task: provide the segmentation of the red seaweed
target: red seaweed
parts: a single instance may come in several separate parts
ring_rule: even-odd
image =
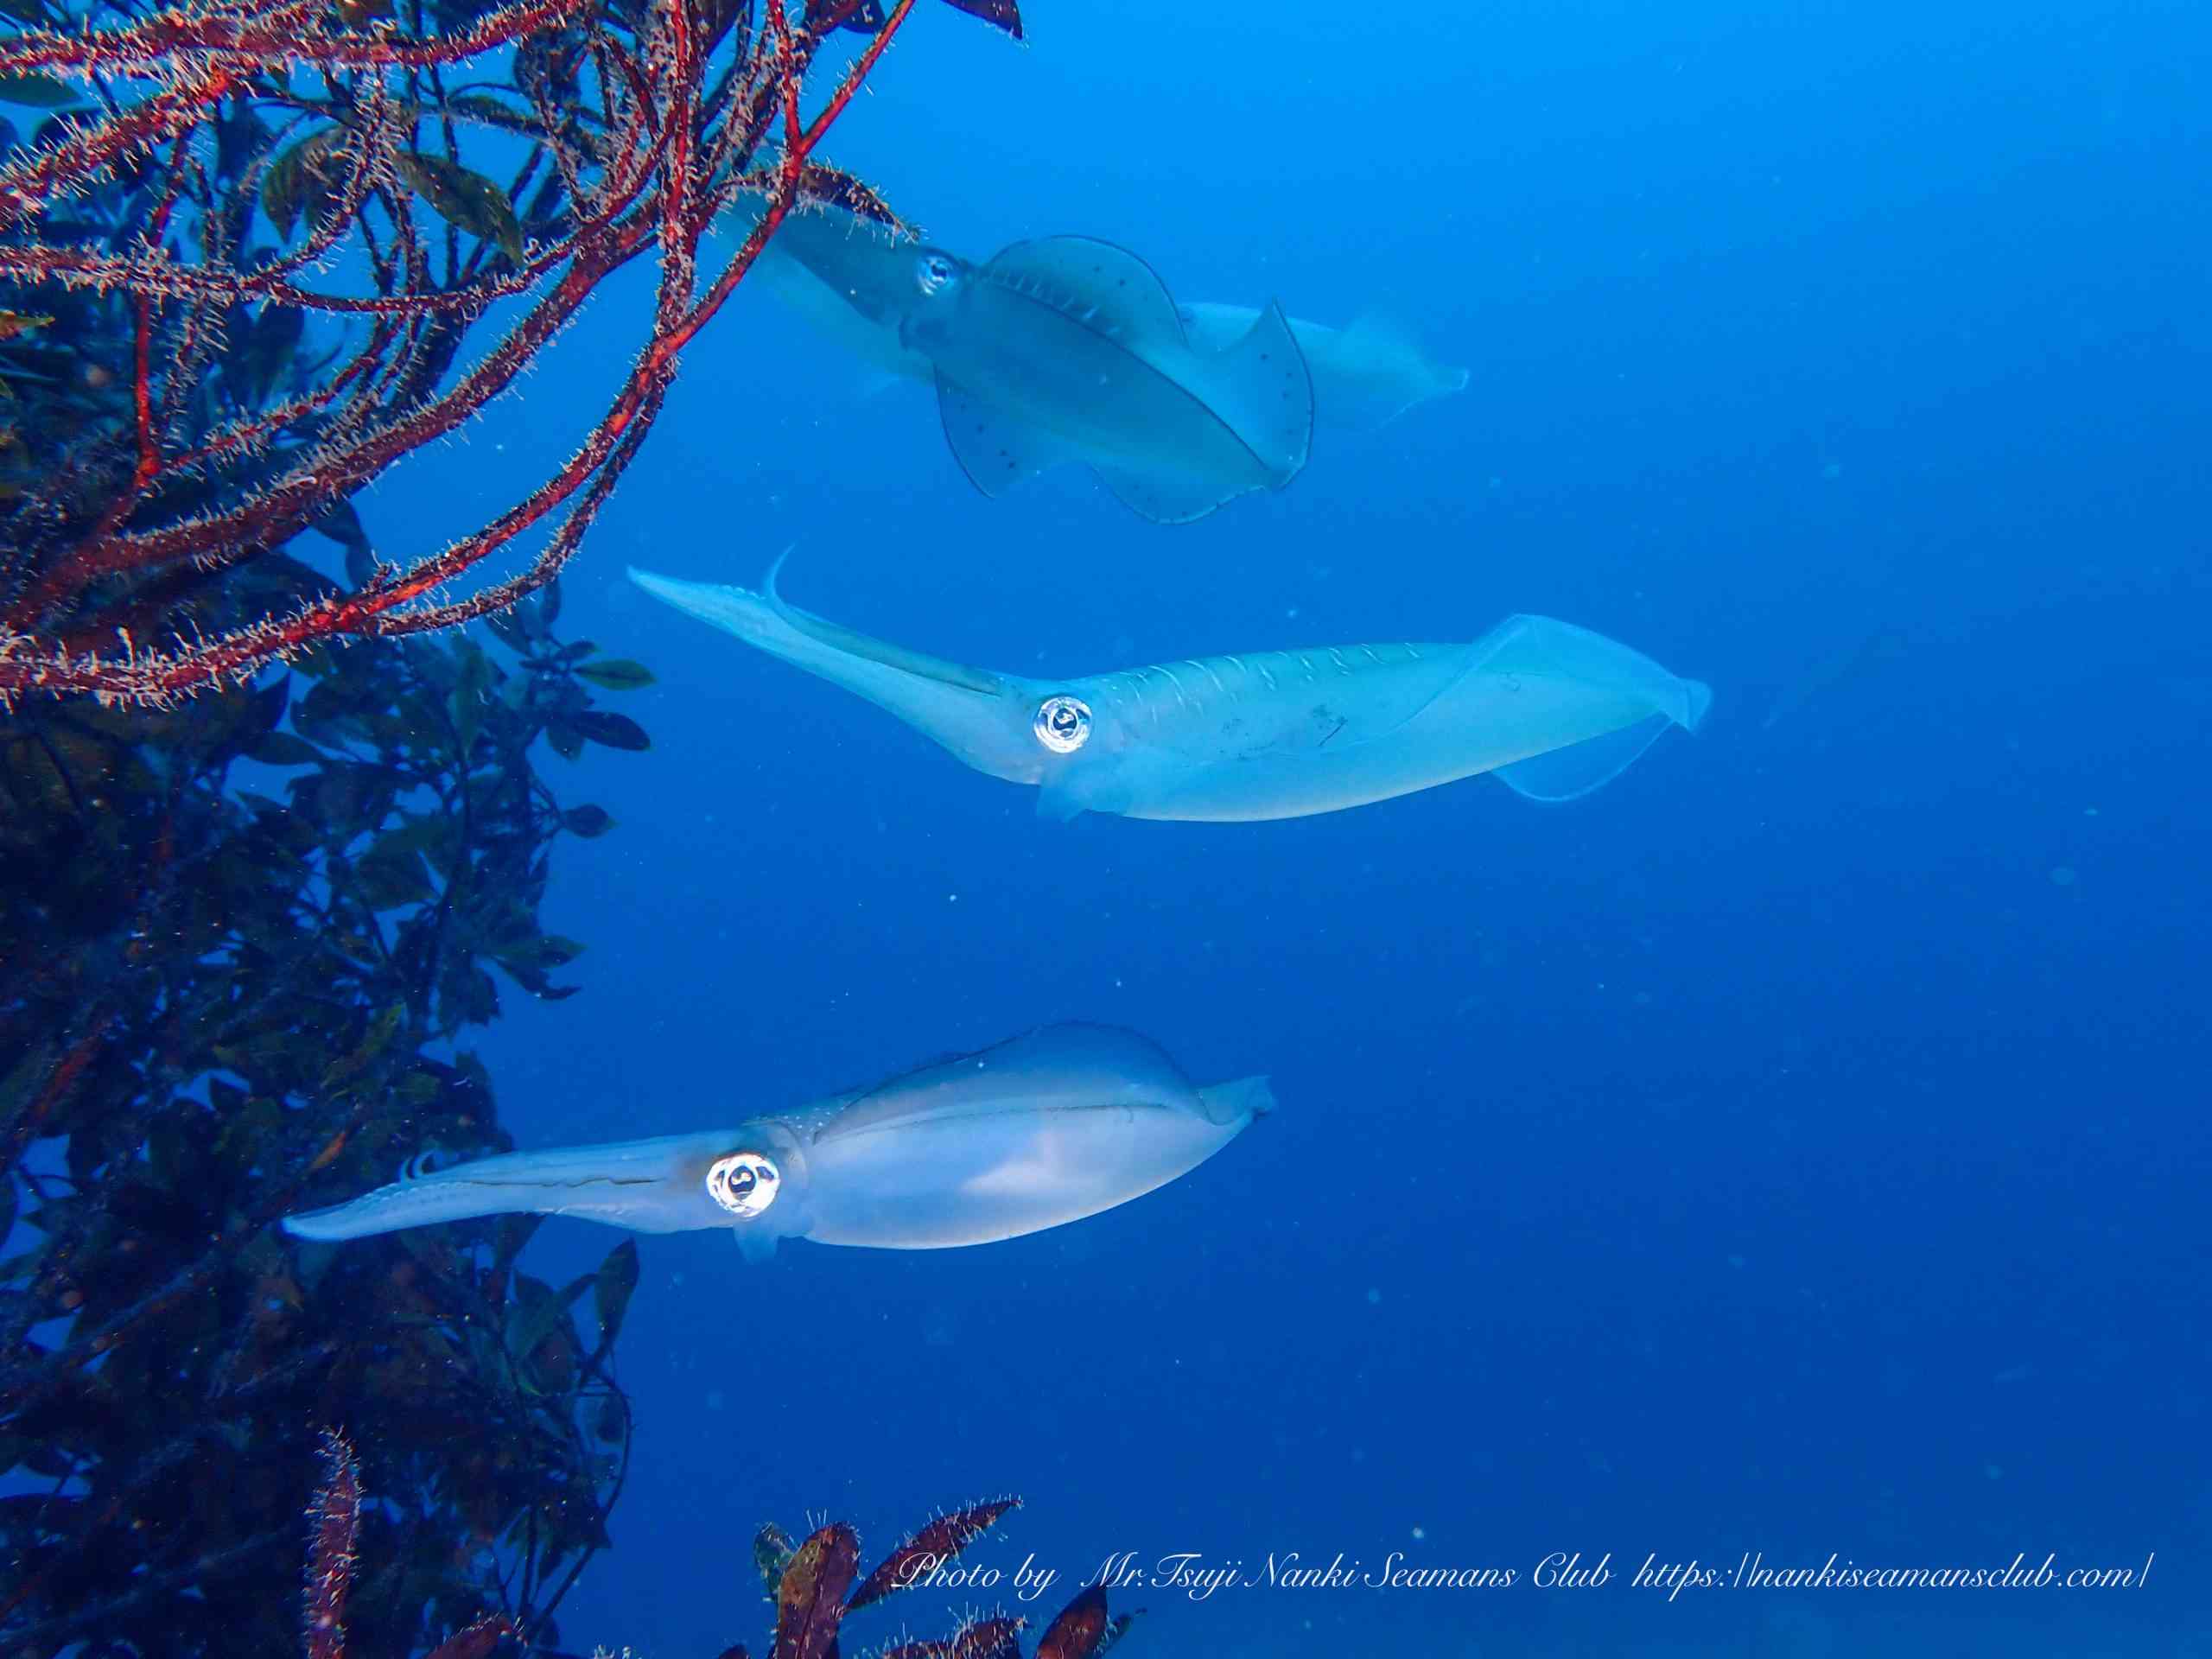
[[[1035,1659],[1090,1659],[1099,1649],[1107,1629],[1106,1596],[1103,1586],[1094,1585],[1077,1596],[1056,1618],[1039,1643]]]
[[[308,1659],[344,1659],[346,1636],[343,1613],[354,1569],[362,1498],[357,1461],[349,1443],[337,1431],[325,1430],[321,1448],[326,1475],[310,1505],[311,1537],[305,1594],[305,1637]]]
[[[343,1614],[358,1562],[356,1549],[363,1497],[356,1455],[343,1434],[327,1428],[321,1434],[326,1480],[315,1493],[308,1512],[312,1526],[308,1573],[304,1637],[308,1659],[348,1659]],[[518,1633],[503,1615],[486,1615],[448,1638],[432,1651],[428,1659],[486,1659],[503,1639]]]
[[[950,1637],[909,1643],[885,1650],[877,1659],[1020,1659],[1018,1633],[1024,1626],[1024,1621],[1004,1616],[969,1622]]]
[[[929,1572],[961,1552],[1021,1501],[1012,1496],[940,1514],[891,1551],[847,1600],[836,1599],[856,1571],[857,1545],[852,1529],[841,1524],[823,1528],[792,1552],[772,1523],[763,1528],[753,1545],[756,1566],[771,1589],[779,1613],[772,1659],[835,1659],[844,1617],[897,1591],[927,1583]],[[969,1617],[950,1637],[905,1641],[880,1651],[875,1659],[1022,1659],[1020,1635],[1027,1621],[1005,1613]],[[1127,1630],[1131,1614],[1109,1622],[1105,1590],[1096,1584],[1078,1594],[1054,1619],[1037,1650],[1036,1659],[1095,1659]],[[733,1646],[721,1659],[745,1659],[745,1649]]]
[[[842,1619],[863,1605],[861,1592],[845,1598],[858,1572],[858,1539],[850,1526],[834,1522],[819,1529],[785,1556],[777,1529],[765,1527],[756,1545],[756,1562],[772,1577],[778,1617],[770,1659],[837,1659]],[[346,1659],[343,1612],[353,1575],[362,1497],[357,1459],[344,1436],[327,1429],[322,1437],[326,1478],[309,1510],[313,1528],[308,1577],[306,1640],[308,1659]],[[1052,1620],[1035,1650],[1034,1659],[1094,1659],[1127,1631],[1132,1614],[1109,1620],[1104,1586],[1094,1584],[1079,1592]],[[938,1516],[891,1553],[862,1586],[908,1586],[891,1568],[931,1556],[955,1554],[1020,1501],[1008,1497]],[[1027,1621],[1017,1616],[969,1617],[950,1637],[903,1643],[882,1650],[877,1659],[1022,1659],[1020,1635]],[[428,1659],[487,1659],[503,1640],[523,1635],[505,1616],[487,1614],[444,1640]],[[719,1659],[748,1659],[741,1643],[723,1649]]]
[[[842,1600],[858,1569],[858,1540],[850,1527],[837,1523],[821,1529],[801,1544],[784,1570],[777,1592],[779,1618],[771,1659],[823,1659],[832,1651],[844,1608]]]
[[[1019,1506],[1020,1498],[1011,1497],[982,1503],[944,1513],[931,1520],[890,1553],[868,1576],[849,1602],[849,1611],[868,1605],[899,1590],[906,1588],[954,1557],[1008,1511]]]
[[[446,1640],[430,1653],[427,1659],[486,1659],[505,1637],[518,1634],[505,1617],[493,1615],[479,1619]]]
[[[118,27],[21,30],[0,45],[0,79],[32,79],[66,96],[72,84],[150,83],[142,98],[73,111],[49,140],[0,164],[0,280],[122,296],[136,319],[137,345],[113,440],[124,459],[111,488],[66,467],[57,485],[90,500],[38,502],[49,536],[0,576],[0,709],[32,693],[162,708],[331,640],[439,630],[504,610],[549,583],[575,552],[660,413],[683,350],[714,321],[785,216],[808,201],[830,201],[903,229],[873,190],[815,157],[916,4],[830,4],[793,19],[785,0],[702,5],[696,0],[514,0],[445,33],[410,34],[344,0],[181,0]],[[561,467],[495,518],[406,564],[365,562],[351,588],[201,637],[186,601],[193,587],[345,512],[347,499],[412,452],[453,435],[513,385],[609,276],[646,255],[660,268],[649,331],[630,371]],[[307,385],[206,431],[186,419],[220,343],[250,305],[278,340],[305,315],[358,319],[365,327]],[[301,72],[329,86],[340,118],[224,178],[197,157],[265,112],[298,133],[302,106],[283,89]],[[511,188],[461,165],[455,129],[470,119],[528,133],[538,148]],[[479,96],[417,104],[426,73],[512,51],[518,105]],[[136,227],[80,242],[52,211],[60,200],[115,191],[121,180],[152,207]],[[861,13],[875,18],[870,38],[810,115],[802,99],[823,43]],[[702,282],[702,242],[740,195],[760,198],[750,230],[717,273]],[[453,598],[445,590],[539,525],[550,531],[518,573]],[[501,337],[445,386],[462,334],[501,301],[523,302]],[[597,66],[604,130],[580,124],[563,89],[587,60]],[[374,293],[329,293],[312,278],[351,248],[372,271]],[[950,0],[1018,37],[1013,0]],[[447,224],[444,276],[414,207],[417,200]],[[279,232],[276,257],[248,257],[257,209]],[[309,233],[289,252],[281,247],[304,214]]]

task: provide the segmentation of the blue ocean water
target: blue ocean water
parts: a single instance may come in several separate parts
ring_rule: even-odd
[[[986,501],[947,454],[925,388],[869,389],[863,367],[752,292],[697,344],[651,442],[565,582],[564,626],[660,675],[625,704],[654,734],[650,756],[592,753],[556,781],[620,826],[562,854],[546,921],[588,944],[574,1001],[512,1009],[486,1042],[505,1122],[526,1146],[731,1123],[1052,1020],[1103,1020],[1153,1035],[1202,1081],[1268,1071],[1282,1108],[1185,1180],[1095,1220],[990,1248],[906,1255],[793,1245],[753,1268],[718,1234],[649,1239],[620,1367],[645,1422],[614,1542],[563,1611],[564,1642],[704,1656],[766,1624],[747,1544],[760,1521],[850,1518],[873,1555],[937,1505],[1008,1490],[1028,1500],[976,1560],[1056,1568],[1041,1618],[1116,1553],[1240,1571],[1210,1596],[1152,1585],[1129,1656],[2212,1653],[2212,1441],[2205,1310],[2212,584],[2206,11],[2188,4],[1546,4],[1449,9],[1034,4],[1022,49],[940,5],[919,12],[828,149],[944,243],[978,257],[1020,237],[1078,231],[1138,251],[1182,297],[1397,319],[1472,384],[1370,435],[1324,434],[1295,483],[1173,529],[1135,518],[1073,468]],[[1714,686],[1714,713],[1584,802],[1540,808],[1481,779],[1351,813],[1254,826],[1037,820],[1029,792],[975,775],[892,719],[657,604],[622,580],[624,565],[751,586],[786,544],[794,602],[952,659],[1050,676],[1231,651],[1478,634],[1524,610],[1600,630]],[[420,460],[361,505],[388,554],[477,522],[564,454],[637,343],[638,270],[464,445]],[[1644,1562],[1735,1569],[1747,1551],[1783,1565],[2142,1567],[2126,1591],[1637,1587]],[[1292,1551],[1306,1564],[1515,1568],[1502,1589],[1268,1587]],[[533,1248],[581,1268],[614,1236],[556,1222]],[[1014,1599],[1007,1583],[910,1598],[910,1620]],[[1532,1583],[1554,1553],[1611,1563],[1605,1585]]]

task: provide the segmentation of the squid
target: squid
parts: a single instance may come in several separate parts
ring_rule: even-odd
[[[1710,706],[1711,690],[1598,633],[1541,616],[1512,615],[1471,644],[1388,644],[1216,656],[1063,681],[1040,680],[952,663],[862,634],[787,604],[779,594],[779,557],[760,593],[629,570],[633,582],[663,601],[889,711],[980,772],[1038,789],[1038,814],[1061,822],[1086,810],[1153,820],[1252,823],[1352,809],[1488,772],[1526,798],[1554,803],[1586,795],[1619,774],[1671,726],[1694,731]]]
[[[1122,1205],[1190,1173],[1275,1105],[1264,1076],[1197,1088],[1157,1045],[1132,1031],[1065,1023],[1041,1028],[980,1052],[937,1062],[880,1084],[726,1128],[622,1142],[497,1155],[402,1179],[349,1202],[286,1217],[283,1230],[307,1241],[346,1241],[427,1224],[511,1213],[574,1216],[647,1234],[728,1228],[748,1261],[766,1259],[782,1238],[875,1249],[933,1249],[999,1242],[1071,1223]]]
[[[931,358],[902,340],[902,329],[917,306],[931,256],[942,256],[951,270],[973,267],[946,250],[890,242],[850,214],[831,208],[785,219],[765,246],[748,281],[758,280],[816,328],[867,362],[883,385],[902,378],[932,384],[938,368]],[[1310,374],[1315,427],[1363,430],[1380,426],[1416,404],[1467,389],[1469,370],[1434,360],[1409,330],[1390,317],[1369,311],[1340,327],[1287,315],[1289,331]],[[1261,308],[1210,302],[1177,302],[1175,308],[1185,344],[1203,355],[1232,352],[1266,316]]]
[[[942,431],[958,464],[980,493],[993,498],[1063,462],[1083,462],[1128,508],[1158,523],[1190,523],[1250,490],[1284,488],[1307,462],[1316,393],[1298,334],[1278,304],[1230,320],[1210,311],[1202,346],[1160,276],[1136,254],[1091,237],[1057,236],[1016,243],[977,264],[938,247],[889,245],[844,216],[795,215],[779,226],[761,269],[785,299],[881,369],[931,381],[937,389]]]
[[[1410,333],[1386,316],[1370,312],[1339,327],[1292,316],[1287,321],[1312,377],[1317,423],[1363,431],[1383,425],[1418,404],[1466,390],[1469,370],[1433,361]],[[1250,330],[1261,314],[1249,306],[1192,301],[1178,306],[1187,339],[1199,351],[1227,350]]]

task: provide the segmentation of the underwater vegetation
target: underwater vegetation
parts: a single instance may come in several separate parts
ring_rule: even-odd
[[[406,1653],[493,1609],[539,1634],[579,1567],[602,1548],[632,1433],[613,1352],[639,1267],[626,1243],[581,1281],[550,1286],[518,1263],[534,1220],[439,1231],[352,1252],[295,1252],[272,1227],[314,1173],[372,1183],[427,1145],[503,1147],[490,1078],[465,1044],[511,992],[565,997],[557,973],[582,947],[541,929],[537,912],[557,849],[613,827],[603,808],[561,799],[537,759],[596,744],[640,750],[647,735],[594,694],[648,682],[646,670],[557,637],[559,587],[551,584],[480,644],[458,634],[312,651],[256,690],[226,686],[162,712],[32,699],[0,725],[0,1644],[11,1652],[253,1656],[296,1653],[297,1623],[269,1587],[296,1551],[296,1516],[315,1479],[316,1425],[342,1423],[375,1450],[370,1480],[386,1499],[362,1519],[368,1566],[354,1624],[366,1651]],[[248,613],[317,602],[334,585],[280,552],[255,561],[206,602]]]
[[[365,1497],[357,1457],[344,1435],[326,1429],[320,1446],[325,1474],[308,1511],[311,1531],[303,1608],[305,1659],[348,1659],[348,1634],[345,1620],[359,1560],[358,1546]],[[505,1618],[491,1614],[473,1622],[438,1644],[427,1659],[481,1659],[508,1637],[520,1634]]]
[[[550,582],[571,556],[653,426],[685,346],[714,319],[777,227],[799,203],[825,201],[896,229],[889,207],[815,154],[917,2],[756,0],[14,0],[15,32],[0,43],[0,99],[36,119],[28,136],[0,124],[0,705],[40,692],[161,707],[327,640],[426,632],[501,611]],[[506,391],[614,271],[650,256],[659,286],[636,361],[563,466],[501,514],[403,565],[372,559],[341,587],[256,613],[207,601],[232,573],[318,524],[358,541],[348,499],[415,450],[450,435]],[[758,200],[758,222],[718,271],[702,269],[702,239],[739,196]],[[543,538],[519,573],[450,599],[439,592],[537,531]],[[820,53],[857,29],[869,39],[811,105],[806,83]],[[1013,0],[968,0],[960,8],[1019,34]]]
[[[654,88],[702,70],[669,42],[699,19],[618,6],[530,14],[434,8],[397,22],[271,7],[103,12],[98,31],[56,6],[2,48],[14,107],[63,109],[0,157],[0,1645],[22,1655],[296,1655],[296,1605],[270,1588],[291,1575],[300,1509],[333,1456],[321,1426],[343,1425],[369,1452],[319,1510],[326,1612],[311,1654],[484,1653],[508,1630],[535,1647],[558,1643],[557,1609],[584,1565],[607,1547],[634,1427],[614,1357],[640,1262],[630,1240],[565,1285],[527,1270],[531,1216],[416,1232],[340,1249],[287,1243],[275,1226],[315,1182],[364,1192],[426,1151],[502,1152],[492,1080],[466,1044],[512,991],[556,999],[581,944],[544,932],[537,911],[560,847],[614,828],[603,807],[563,798],[544,757],[649,747],[638,723],[601,702],[652,677],[559,631],[560,588],[546,563],[500,596],[418,610],[346,501],[353,488],[483,404],[540,337],[503,338],[448,385],[484,301],[523,296],[542,238],[568,266],[520,326],[550,331],[619,260],[681,240]],[[692,135],[734,163],[796,107],[795,60],[849,20],[835,7],[790,25],[772,5],[700,24],[749,40],[704,95],[722,115]],[[450,575],[575,497],[549,556],[564,557],[645,429],[671,370],[658,362],[569,469],[439,567]],[[512,27],[516,85],[487,92],[446,85],[443,44],[489,45]],[[490,124],[519,162],[495,200],[453,142]],[[363,297],[302,288],[351,237],[370,277]],[[664,346],[705,320],[664,281],[656,336]],[[341,583],[306,562],[318,543],[343,550]],[[426,631],[483,610],[489,639]],[[245,62],[282,48],[300,56],[290,73]],[[800,189],[842,188],[810,161]],[[762,52],[781,78],[745,79]]]
[[[899,1592],[922,1586],[1020,1501],[1005,1497],[941,1514],[898,1546],[863,1578],[859,1572],[859,1539],[850,1526],[836,1522],[817,1529],[795,1548],[779,1528],[765,1526],[753,1541],[754,1560],[778,1611],[768,1659],[837,1659],[843,1622],[850,1614]],[[1033,1659],[1091,1659],[1109,1650],[1123,1637],[1141,1611],[1109,1617],[1105,1590],[1096,1584],[1076,1595],[1049,1623],[1033,1651]],[[1020,1618],[996,1615],[968,1618],[950,1637],[898,1642],[877,1650],[877,1659],[1021,1659],[1020,1634],[1027,1622]],[[719,1659],[750,1659],[746,1647],[726,1649]]]
[[[1001,1241],[1094,1216],[1177,1179],[1219,1151],[1275,1103],[1262,1077],[1197,1088],[1159,1046],[1132,1032],[1096,1025],[1053,1025],[793,1110],[729,1128],[620,1143],[505,1154],[403,1179],[353,1200],[285,1218],[285,1230],[308,1240],[349,1240],[434,1223],[518,1212],[573,1216],[649,1233],[728,1228],[749,1261],[767,1258],[782,1237],[881,1249],[941,1249]]]
[[[291,1656],[302,1645],[289,1579],[302,1506],[321,1482],[308,1653],[483,1655],[505,1639],[552,1648],[562,1599],[609,1537],[634,1427],[614,1355],[640,1264],[631,1240],[566,1285],[527,1271],[534,1217],[474,1222],[338,1249],[288,1242],[275,1225],[315,1184],[364,1192],[429,1150],[496,1155],[511,1146],[469,1038],[514,990],[550,1000],[582,944],[543,931],[537,911],[559,849],[614,828],[604,808],[562,798],[543,756],[649,747],[646,733],[599,699],[652,682],[646,669],[559,633],[559,572],[653,424],[682,346],[712,319],[786,213],[818,200],[897,226],[874,194],[813,153],[916,4],[714,0],[9,0],[18,29],[1,44],[0,365],[0,1646],[22,1655]],[[647,257],[661,279],[638,361],[563,467],[493,521],[402,567],[381,557],[350,497],[499,397],[610,274]],[[832,1652],[844,1532],[831,1529],[798,1566],[818,1592],[791,1625],[793,1654]],[[764,201],[757,227],[717,274],[700,270],[699,239],[736,195]],[[436,592],[533,532],[544,537],[521,574],[450,600]],[[1110,1630],[1095,1599],[1046,1633],[1059,1659],[1095,1651]],[[989,1621],[915,1654],[1007,1654],[1012,1621]],[[811,108],[805,79],[834,36],[868,41]],[[1008,0],[955,0],[1018,35]],[[324,542],[343,550],[341,581],[311,563]]]
[[[1170,821],[1245,822],[1300,817],[1363,805],[1488,772],[1524,798],[1555,803],[1586,794],[1621,773],[1671,726],[1694,731],[1710,705],[1710,690],[1605,637],[1546,617],[1511,616],[1474,643],[1359,645],[1211,657],[1062,681],[1039,680],[945,661],[859,633],[785,603],[776,588],[779,558],[760,593],[630,571],[632,581],[666,602],[888,710],[981,772],[1039,789],[1038,814],[1064,820],[1085,810]]]
[[[797,1546],[772,1522],[761,1528],[753,1542],[753,1562],[776,1610],[769,1659],[837,1659],[843,1622],[849,1615],[900,1592],[925,1586],[1021,1500],[1007,1497],[944,1511],[900,1543],[864,1577],[859,1573],[860,1543],[853,1528],[841,1522],[823,1525]],[[307,1659],[349,1659],[347,1618],[361,1554],[359,1537],[365,1502],[362,1478],[353,1449],[343,1435],[326,1430],[320,1448],[325,1475],[309,1509],[310,1542],[302,1611]],[[1052,1619],[1034,1649],[1033,1659],[1095,1659],[1116,1646],[1143,1610],[1109,1617],[1105,1590],[1096,1584],[1076,1595]],[[971,1617],[944,1638],[899,1642],[877,1649],[877,1659],[1022,1659],[1023,1618]],[[483,1659],[506,1639],[524,1634],[502,1615],[474,1618],[436,1647],[427,1659]],[[724,1649],[718,1659],[750,1659],[742,1644]]]

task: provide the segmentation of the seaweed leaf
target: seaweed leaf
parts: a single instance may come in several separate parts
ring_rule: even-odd
[[[915,233],[874,188],[849,173],[829,165],[809,162],[803,167],[798,188],[804,199],[836,207],[884,226],[900,238],[912,238]]]
[[[76,106],[84,101],[73,88],[63,82],[44,74],[0,75],[0,102],[39,108],[64,109]]]
[[[878,1659],[1020,1659],[1018,1635],[1025,1622],[1018,1618],[998,1617],[966,1623],[951,1638],[910,1643],[884,1651]]]
[[[461,660],[461,673],[449,696],[449,712],[458,740],[458,758],[466,768],[484,715],[486,696],[499,673],[488,656],[471,641],[463,639],[456,643],[455,651]]]
[[[436,894],[419,853],[391,833],[379,838],[353,865],[353,887],[363,902],[372,911],[383,911],[425,901]]]
[[[264,302],[251,327],[234,343],[225,361],[227,380],[243,403],[257,407],[266,403],[285,376],[292,371],[305,328],[305,313],[294,308]]]
[[[323,752],[304,740],[291,734],[279,731],[267,734],[245,750],[248,757],[263,764],[283,766],[314,764],[324,759]]]
[[[887,1555],[854,1595],[849,1606],[856,1610],[912,1585],[959,1553],[1020,1503],[1020,1498],[1006,1497],[949,1511],[932,1519]]]
[[[812,1534],[795,1552],[779,1581],[777,1594],[779,1617],[771,1659],[824,1659],[835,1642],[842,1611],[844,1594],[857,1570],[858,1541],[851,1528],[836,1522]]]
[[[262,206],[282,238],[289,239],[304,210],[312,230],[321,230],[341,194],[342,161],[337,151],[350,136],[346,128],[333,125],[321,128],[289,144],[270,164],[262,180]]]
[[[548,743],[564,759],[574,760],[580,757],[585,746],[585,736],[570,715],[556,715],[549,718],[544,730]]]
[[[524,256],[521,226],[506,193],[493,181],[446,157],[405,152],[397,157],[398,168],[408,183],[437,214],[455,226],[500,248],[510,259],[519,264]]]
[[[568,716],[575,729],[586,740],[613,748],[628,751],[645,751],[651,747],[649,736],[637,722],[624,715],[586,710]]]
[[[1054,1619],[1038,1645],[1035,1659],[1094,1659],[1104,1637],[1108,1622],[1105,1590],[1095,1583],[1074,1598]]]
[[[563,824],[573,833],[585,838],[594,838],[606,833],[616,823],[605,810],[598,805],[587,804],[569,810],[563,814]]]
[[[1016,40],[1024,39],[1024,29],[1015,0],[945,0],[953,8],[998,28]]]
[[[795,1548],[782,1529],[772,1522],[760,1527],[753,1542],[754,1563],[772,1600],[781,1579],[795,1552]]]
[[[532,137],[539,136],[543,129],[534,117],[491,96],[474,93],[463,93],[448,97],[443,106],[448,112],[469,118],[500,129]]]
[[[482,620],[492,632],[512,649],[519,653],[527,654],[531,647],[531,640],[514,609],[489,613]]]
[[[569,1302],[589,1280],[570,1286],[569,1296],[556,1293],[549,1284],[531,1275],[517,1272],[511,1278],[515,1300],[510,1311],[504,1336],[506,1351],[518,1366],[528,1365],[542,1344],[555,1337],[564,1335],[569,1327]]]
[[[1108,1653],[1125,1637],[1136,1619],[1143,1615],[1145,1610],[1141,1608],[1115,1617],[1103,1633],[1096,1649],[1096,1656],[1103,1656]]]
[[[371,550],[369,540],[356,510],[350,500],[341,498],[319,519],[310,525],[311,529],[353,550],[358,550],[365,556]]]
[[[601,1352],[612,1349],[639,1277],[639,1257],[634,1239],[623,1241],[610,1252],[598,1270],[594,1281],[594,1310],[601,1330]]]
[[[399,1033],[405,1013],[404,1004],[396,1003],[379,1012],[354,1050],[333,1060],[324,1071],[321,1086],[326,1094],[366,1071],[378,1057],[388,1049]]]
[[[575,671],[579,677],[607,689],[618,690],[639,689],[655,683],[655,677],[643,665],[632,660],[616,658],[579,665]]]

